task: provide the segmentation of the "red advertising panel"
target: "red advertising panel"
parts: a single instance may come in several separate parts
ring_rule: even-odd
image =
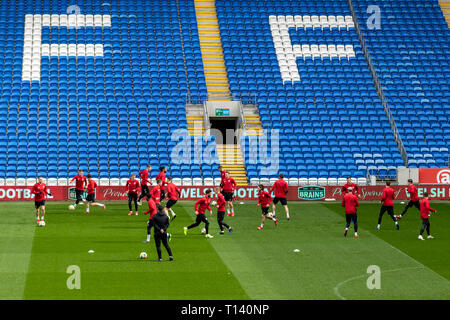
[[[286,198],[291,201],[309,201],[330,199],[341,200],[343,195],[340,186],[289,186],[289,191]],[[0,186],[0,201],[29,201],[34,200],[34,196],[31,192],[31,187],[9,186]],[[128,199],[125,187],[121,186],[101,186],[97,188],[96,199],[100,201],[125,201]],[[450,185],[443,185],[433,184],[418,186],[418,193],[419,197],[423,197],[423,192],[428,191],[431,199],[438,200],[450,200]],[[56,201],[75,200],[75,187],[60,186],[58,187],[47,187],[51,194],[48,198],[49,201]],[[195,200],[203,196],[206,189],[213,189],[209,186],[180,186],[181,193],[180,200]],[[384,186],[359,186],[361,200],[380,200]],[[257,190],[256,186],[245,186],[236,188],[235,197],[236,201],[247,200],[257,200]],[[393,186],[397,200],[406,200],[410,197],[407,191],[407,186]]]
[[[424,184],[450,184],[450,168],[429,168],[425,169],[419,169],[419,183]]]

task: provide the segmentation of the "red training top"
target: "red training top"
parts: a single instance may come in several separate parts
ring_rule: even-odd
[[[222,193],[219,193],[217,198],[217,202],[218,212],[225,212],[225,204],[226,202]]]
[[[420,212],[421,218],[425,218],[423,219],[429,218],[430,212],[430,211],[435,212],[436,212],[436,210],[430,207],[429,200],[426,198],[420,202]]]
[[[262,190],[264,191],[259,191],[258,196],[258,204],[262,205],[260,206],[263,207],[269,207],[270,203],[271,203],[272,199],[271,195],[266,191]]]
[[[85,176],[76,175],[76,176],[71,179],[70,183],[76,180],[76,190],[84,191],[82,190],[84,190],[86,185],[87,185],[87,180]]]
[[[128,193],[137,193],[137,192],[140,188],[139,182],[137,180],[133,180],[129,179],[126,184],[127,189]]]
[[[97,184],[94,180],[90,180],[88,183],[87,187],[88,193],[88,194],[92,194],[95,193],[95,189],[97,188]]]
[[[226,177],[223,181],[223,191],[229,193],[235,192],[234,191],[236,187],[236,184],[235,180],[231,177],[230,176],[227,180]]]
[[[351,187],[353,189],[352,192],[352,193],[357,195],[359,194],[359,190],[358,186],[354,183],[349,183],[351,184],[346,183],[341,189],[344,194],[348,192],[348,188]]]
[[[199,213],[197,214],[205,214],[206,209],[208,209],[211,213],[212,211],[210,207],[210,203],[211,199],[209,197],[205,196],[200,199],[196,201],[195,206],[195,211]]]
[[[37,183],[33,186],[32,191],[32,192],[35,196],[35,201],[42,201],[46,200],[46,195],[48,194],[46,185],[43,183],[41,184]]]
[[[151,184],[151,182],[149,180],[149,173],[147,169],[145,169],[139,172],[139,176],[141,179],[141,185],[147,185],[148,183]]]
[[[393,201],[395,198],[395,194],[393,189],[389,187],[387,187],[383,190],[382,197],[381,201],[384,207],[385,206],[393,206]]]
[[[181,192],[179,188],[174,184],[170,182],[170,183],[167,184],[167,195],[169,200],[174,200],[174,201],[178,200],[178,196],[180,196]]]
[[[152,198],[156,204],[160,204],[161,200],[160,198],[161,196],[161,189],[158,185],[154,187],[153,187],[151,191],[150,190],[150,194]]]
[[[407,190],[410,195],[410,197],[411,201],[415,202],[419,201],[418,192],[417,187],[414,185],[412,185],[408,187]]]
[[[275,197],[278,198],[286,198],[286,195],[288,191],[288,184],[282,179],[280,179],[275,182],[270,191],[270,192],[275,191]]]
[[[354,214],[357,212],[356,209],[359,205],[358,199],[357,196],[352,193],[346,193],[343,198],[341,203],[342,207],[345,207],[345,214]]]
[[[149,220],[150,218],[150,221],[157,212],[156,204],[154,200],[151,198],[148,202],[149,210],[144,213],[146,214],[150,214]]]

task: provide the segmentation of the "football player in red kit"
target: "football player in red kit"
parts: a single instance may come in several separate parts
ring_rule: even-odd
[[[345,229],[344,236],[347,236],[348,230],[351,223],[352,221],[354,225],[354,235],[356,238],[359,237],[357,233],[358,227],[358,223],[357,225],[358,220],[357,215],[357,208],[359,204],[357,196],[353,193],[353,189],[350,185],[346,191],[346,193],[343,198],[342,201],[341,206],[345,208],[346,221],[346,225]]]
[[[195,206],[196,222],[187,227],[184,227],[184,234],[187,235],[187,231],[192,228],[199,226],[201,222],[204,222],[205,224],[206,233],[205,237],[208,238],[213,238],[213,236],[209,234],[209,222],[207,218],[205,216],[205,210],[209,210],[212,215],[212,211],[210,206],[211,198],[211,190],[207,189],[205,192],[205,196],[200,199],[196,201]]]
[[[232,229],[229,225],[224,222],[223,222],[225,214],[225,206],[226,202],[225,199],[223,195],[220,191],[221,191],[221,187],[217,187],[214,189],[217,196],[217,204],[216,202],[217,210],[217,220],[220,230],[220,234],[223,235],[224,233],[224,227],[228,229],[230,235],[232,233]]]
[[[33,186],[32,191],[35,197],[36,220],[36,221],[39,225],[40,221],[44,221],[45,211],[45,207],[46,197],[48,193],[47,188],[44,182],[42,177],[39,177],[37,183]],[[40,213],[41,211],[41,215],[40,217]]]
[[[236,184],[235,180],[231,177],[230,178],[229,173],[225,173],[225,177],[223,181],[222,191],[226,202],[227,216],[234,216],[234,209],[233,202],[234,192],[236,188]]]
[[[181,193],[180,189],[172,182],[172,177],[168,177],[167,180],[167,194],[168,200],[166,204],[166,206],[167,212],[171,212],[172,216],[171,220],[173,221],[176,217],[176,215],[172,208],[172,206],[176,204]]]
[[[106,208],[105,204],[102,204],[95,201],[96,189],[98,187],[97,183],[93,180],[91,174],[88,174],[87,177],[88,181],[87,188],[88,194],[86,200],[86,209],[85,213],[89,213],[90,211],[90,205],[95,206],[99,206],[106,210]]]
[[[348,176],[347,179],[347,183],[343,186],[342,186],[341,190],[343,195],[345,196],[346,192],[347,193],[349,188],[352,188],[352,193],[359,197],[360,197],[359,188],[357,185],[358,184],[353,183],[350,176]]]
[[[151,189],[150,194],[151,198],[155,201],[156,204],[160,204],[161,200],[161,190],[162,182],[161,180],[157,180],[157,185]]]
[[[435,213],[438,212],[434,209],[430,207],[428,196],[429,196],[428,192],[424,192],[424,198],[421,202],[420,205],[420,213],[422,220],[422,225],[418,239],[420,240],[424,240],[422,234],[426,228],[428,236],[427,239],[432,239],[433,237],[430,232],[430,224],[429,219],[430,215],[430,211]]]
[[[167,168],[163,166],[162,165],[159,169],[160,171],[156,178],[156,180],[161,180],[162,182],[161,186],[160,187],[160,201],[162,201],[164,200],[166,196],[165,191],[166,180],[166,176]]]
[[[222,166],[219,166],[218,169],[220,173],[221,180],[220,185],[221,188],[223,188],[223,184],[225,177],[226,172],[227,174],[226,170],[224,170]]]
[[[157,205],[153,199],[151,197],[148,201],[149,210],[145,211],[144,213],[145,215],[150,214],[149,219],[147,223],[147,237],[146,241],[143,242],[147,243],[150,242],[151,230],[153,226],[153,220],[152,220],[154,216],[157,212]]]
[[[272,187],[270,191],[270,193],[274,191],[275,193],[275,199],[274,197],[273,201],[272,210],[273,208],[272,216],[275,217],[276,215],[276,205],[279,201],[282,204],[285,210],[286,214],[287,220],[290,220],[289,209],[288,209],[286,196],[288,192],[288,185],[284,180],[284,174],[280,174],[279,176],[279,180],[276,181]]]
[[[127,182],[126,184],[126,188],[128,193],[128,202],[129,212],[128,214],[129,216],[133,214],[132,208],[132,204],[134,201],[135,211],[135,215],[138,215],[138,192],[140,188],[140,184],[139,184],[138,180],[135,179],[136,175],[132,174],[130,178]]]
[[[269,208],[271,201],[272,203],[272,198],[270,194],[266,191],[264,190],[264,186],[262,185],[258,185],[258,201],[257,205],[262,207],[261,208],[262,212],[262,216],[261,225],[257,227],[257,230],[261,230],[263,229],[266,217],[269,219],[273,220],[273,221],[276,227],[277,225],[277,220],[274,216],[269,213]]]
[[[378,221],[378,224],[376,228],[378,230],[380,229],[382,218],[385,212],[387,211],[390,216],[395,223],[396,229],[399,230],[399,225],[397,219],[394,214],[393,203],[394,198],[395,200],[395,194],[394,190],[390,187],[390,183],[388,180],[386,183],[386,187],[383,191],[381,200],[382,206],[380,210]]]
[[[420,212],[420,202],[419,200],[417,187],[413,184],[413,180],[412,179],[408,179],[408,186],[407,191],[410,195],[410,200],[405,207],[403,211],[400,215],[397,215],[397,219],[401,219],[406,212],[409,208],[415,206]]]
[[[150,193],[148,185],[152,185],[151,184],[149,176],[152,168],[150,164],[148,164],[145,169],[139,172],[139,176],[141,180],[141,194],[138,199],[138,204],[141,205],[141,201],[145,196],[147,199],[147,201],[150,197]]]
[[[76,183],[75,191],[76,193],[76,201],[74,205],[75,209],[80,202],[84,202],[82,198],[82,195],[87,185],[87,180],[85,176],[83,175],[83,171],[81,168],[78,172],[78,175],[77,175],[71,179],[70,183],[72,183],[75,179]]]

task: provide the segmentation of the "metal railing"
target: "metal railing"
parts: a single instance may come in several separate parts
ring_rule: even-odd
[[[387,101],[370,56],[361,31],[356,14],[354,9],[352,0],[347,0],[349,6],[356,30],[361,46],[363,52],[371,74],[372,78],[377,90],[378,95],[382,102],[382,104],[386,113],[398,148],[403,160],[405,167],[408,167],[408,156],[403,143],[399,132]]]

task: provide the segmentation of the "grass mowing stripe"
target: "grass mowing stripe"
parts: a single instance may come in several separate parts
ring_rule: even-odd
[[[0,236],[0,300],[22,299],[24,294],[25,285],[32,249],[34,235],[36,227],[33,209],[34,209],[32,202],[25,203],[10,202],[1,204],[1,212],[2,230]]]
[[[236,216],[226,220],[236,231],[232,236],[213,243],[216,250],[238,279],[249,296],[253,299],[338,299],[333,289],[340,283],[357,275],[366,274],[367,267],[371,265],[379,265],[382,270],[391,270],[419,267],[418,262],[392,249],[388,244],[362,229],[360,239],[343,238],[343,227],[345,223],[343,217],[319,203],[290,203],[292,221],[286,221],[281,210],[277,214],[281,221],[276,229],[269,220],[263,231],[256,231],[260,217],[260,209],[249,201],[244,205],[236,205]],[[415,299],[430,298],[441,299],[449,296],[448,285],[429,270],[409,271],[383,274],[383,290],[367,290],[366,280],[349,283],[340,290],[342,295],[352,299]],[[294,248],[300,248],[300,253],[293,253]]]
[[[153,236],[150,244],[144,244],[148,217],[141,214],[147,208],[146,203],[140,208],[140,216],[127,216],[128,210],[126,203],[107,203],[107,211],[93,207],[89,215],[84,214],[84,205],[73,211],[67,211],[67,203],[48,203],[47,227],[37,229],[30,264],[25,290],[25,299],[206,299],[243,299],[248,298],[237,281],[220,259],[207,240],[200,234],[200,230],[194,231],[186,238],[181,227],[192,223],[191,210],[188,214],[179,203],[174,207],[177,217],[168,230],[174,235],[171,244],[175,260],[170,263],[163,247],[163,262],[157,262]],[[81,290],[69,290],[66,285],[67,277],[66,270],[69,265],[78,265],[81,270]],[[141,261],[138,257],[141,251],[147,251],[149,259]],[[95,250],[94,255],[87,252],[91,249]]]

